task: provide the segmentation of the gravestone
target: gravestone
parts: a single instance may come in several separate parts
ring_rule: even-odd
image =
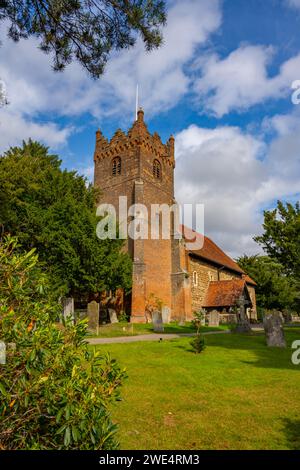
[[[163,306],[162,309],[162,318],[163,324],[168,324],[170,321],[171,311],[170,313],[170,308],[166,306]]]
[[[246,312],[245,305],[248,305],[248,300],[247,302],[242,294],[238,299],[237,304],[238,308],[237,315],[237,324],[236,329],[235,331],[239,333],[247,333],[252,331],[250,325],[248,317]]]
[[[99,323],[99,304],[95,301],[93,301],[88,304],[87,308],[88,324],[88,330],[91,332],[96,332],[98,335]]]
[[[64,298],[63,301],[63,314],[65,319],[70,318],[74,321],[74,299],[72,298]]]
[[[208,326],[213,327],[218,327],[220,322],[220,315],[218,311],[214,310],[210,312],[208,316]]]
[[[181,317],[178,323],[179,326],[185,326],[185,317]]]
[[[265,315],[263,321],[265,333],[266,338],[267,346],[285,348],[286,346],[286,342],[284,337],[283,324],[283,318],[280,312],[274,312]]]
[[[152,314],[153,328],[154,332],[156,332],[160,333],[164,331],[164,328],[162,318],[162,313],[158,310],[154,310]]]
[[[1,341],[0,342],[0,363],[1,365],[5,365],[6,363],[6,346],[5,342]]]
[[[118,320],[116,311],[113,309],[110,308],[108,309],[110,321],[112,323],[118,323]]]

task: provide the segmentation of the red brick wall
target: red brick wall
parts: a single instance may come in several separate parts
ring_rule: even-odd
[[[128,207],[134,203],[143,203],[151,214],[151,204],[165,204],[172,205],[174,201],[174,141],[171,137],[165,146],[157,134],[151,135],[143,121],[143,112],[139,111],[138,118],[126,136],[122,131],[117,131],[109,143],[98,131],[96,137],[96,145],[94,157],[95,165],[95,172],[94,183],[101,191],[100,203],[114,204],[118,215],[118,204],[119,196],[128,196]],[[152,293],[161,300],[164,306],[172,308],[172,292],[171,283],[172,261],[172,240],[151,240],[149,232],[149,238],[145,240],[128,241],[127,248],[133,259],[132,321],[145,321],[145,302]],[[112,160],[117,156],[121,157],[121,175],[112,176]],[[161,178],[156,178],[153,174],[153,161],[158,160],[161,165]]]

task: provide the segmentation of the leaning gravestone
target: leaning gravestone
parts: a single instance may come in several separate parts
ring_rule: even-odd
[[[278,312],[273,312],[264,316],[264,327],[267,344],[267,346],[285,348],[286,346],[286,342],[284,337],[283,324],[283,320],[282,315]]]
[[[162,307],[162,318],[163,324],[167,324],[170,323],[170,308],[166,306]]]
[[[238,300],[237,303],[238,307],[237,316],[237,323],[236,330],[234,330],[238,333],[248,333],[252,331],[250,325],[246,311],[245,306],[246,305],[248,305],[248,303],[245,299],[243,295],[241,295]]]
[[[6,363],[6,346],[5,342],[1,341],[0,342],[0,363],[1,365],[5,365]]]
[[[118,323],[118,320],[116,311],[113,309],[109,308],[108,311],[111,324],[112,323]]]
[[[154,310],[152,314],[153,328],[154,332],[156,332],[160,333],[164,331],[164,328],[162,318],[162,313],[158,310]]]
[[[64,298],[63,301],[63,314],[65,319],[70,318],[74,321],[74,299],[72,298]]]
[[[88,329],[90,332],[94,332],[98,333],[99,325],[99,304],[95,301],[93,301],[88,304],[87,309],[88,325]]]
[[[214,310],[211,312],[210,312],[208,317],[209,321],[208,326],[213,327],[218,327],[219,325],[220,319],[220,315],[218,311]]]

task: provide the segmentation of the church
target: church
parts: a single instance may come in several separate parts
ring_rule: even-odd
[[[210,239],[187,227],[181,227],[183,235],[181,239],[175,237],[171,227],[171,235],[167,240],[163,237],[140,239],[126,239],[126,249],[133,260],[132,289],[130,297],[125,303],[131,322],[142,323],[148,321],[148,307],[151,300],[155,298],[169,320],[192,320],[194,312],[204,308],[207,312],[214,310],[219,311],[224,322],[232,320],[239,298],[244,299],[249,319],[255,320],[257,316],[256,310],[255,283],[227,254]],[[172,135],[164,145],[157,133],[151,134],[145,124],[143,109],[138,109],[137,118],[127,133],[118,129],[109,142],[98,129],[96,133],[96,142],[94,156],[94,185],[101,190],[101,203],[107,203],[116,208],[118,219],[119,196],[126,197],[129,205],[142,204],[151,211],[151,206],[164,204],[171,206],[175,203],[174,188],[174,178],[175,164],[174,151],[175,141]],[[187,240],[196,240],[201,238],[201,243],[197,244],[200,248],[193,249]]]

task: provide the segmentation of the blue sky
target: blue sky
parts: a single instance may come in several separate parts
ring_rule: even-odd
[[[10,105],[0,110],[0,152],[30,137],[47,143],[62,158],[64,166],[92,177],[95,130],[99,127],[109,138],[119,126],[125,130],[133,123],[135,102],[135,85],[139,83],[140,99],[150,131],[158,131],[164,141],[173,133],[176,139],[176,196],[179,202],[205,203],[205,232],[234,256],[244,253],[254,253],[260,250],[251,238],[261,231],[262,209],[273,207],[277,198],[294,201],[299,199],[300,177],[300,107],[293,104],[291,85],[294,80],[300,80],[300,0],[168,0],[168,23],[164,31],[165,43],[161,49],[147,55],[139,39],[134,49],[113,54],[103,77],[97,81],[91,80],[78,64],[71,64],[62,74],[51,71],[51,58],[38,50],[36,41],[32,39],[15,44],[5,38],[7,24],[1,23],[0,36],[3,43],[0,49],[0,79],[4,82]]]

